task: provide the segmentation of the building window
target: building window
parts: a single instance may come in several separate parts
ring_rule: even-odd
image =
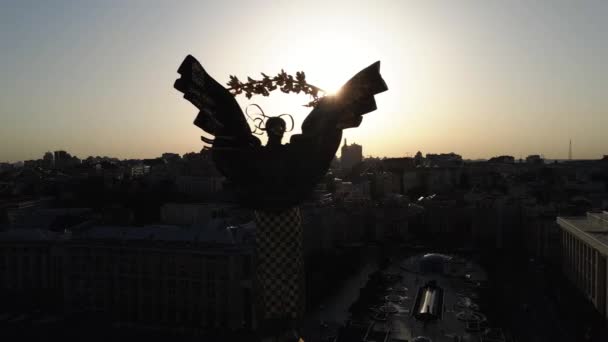
[[[597,251],[593,250],[592,258],[591,275],[591,284],[592,282],[591,288],[591,292],[592,298],[596,299],[596,280],[597,260]]]
[[[242,272],[244,277],[250,277],[251,273],[251,257],[248,255],[243,255],[241,261],[242,259]]]
[[[171,296],[175,296],[176,292],[176,283],[175,279],[169,279],[167,282],[167,291],[170,297]]]

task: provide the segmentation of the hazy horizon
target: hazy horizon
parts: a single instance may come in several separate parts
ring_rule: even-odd
[[[259,1],[185,2],[177,5],[167,1],[4,1],[0,6],[0,161],[15,161],[41,158],[45,151],[64,150],[80,157],[106,155],[122,159],[155,157],[165,152],[185,153],[202,149],[201,130],[191,124],[198,111],[173,88],[177,68],[187,53],[196,56],[211,75],[225,85],[230,75],[258,77],[260,72],[273,75],[283,69],[288,72],[305,71],[309,82],[326,89],[335,89],[361,69],[378,60],[390,90],[377,96],[378,110],[365,116],[360,128],[345,131],[344,137],[363,146],[363,155],[395,157],[430,153],[455,152],[470,160],[509,154],[517,158],[540,153],[549,159],[567,159],[569,142],[572,138],[574,159],[598,159],[608,152],[608,140],[605,132],[608,125],[608,69],[604,63],[608,58],[608,2],[527,1],[375,1]],[[300,106],[309,100],[304,96],[274,94],[269,98],[238,99],[242,106],[258,102],[270,116],[290,112],[296,119],[296,133],[308,110]]]

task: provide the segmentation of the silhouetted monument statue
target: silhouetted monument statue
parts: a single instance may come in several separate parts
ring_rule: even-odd
[[[295,319],[301,316],[303,308],[302,255],[302,237],[301,218],[298,205],[308,197],[318,182],[326,173],[341,141],[342,129],[360,126],[362,115],[376,110],[375,95],[388,89],[379,72],[380,62],[376,62],[358,73],[344,85],[337,96],[316,97],[318,89],[305,83],[304,73],[298,73],[295,79],[283,72],[273,79],[264,74],[264,80],[242,84],[233,76],[227,90],[208,74],[194,57],[188,55],[177,71],[181,76],[175,83],[174,87],[184,94],[185,98],[200,110],[194,124],[213,136],[213,140],[202,137],[204,141],[212,144],[212,157],[218,169],[230,182],[237,198],[243,206],[254,209],[256,222],[257,294],[261,301],[263,319]],[[244,92],[249,98],[253,93],[265,95],[278,88],[285,92],[303,92],[311,94],[316,100],[310,103],[313,108],[301,125],[302,133],[292,135],[289,143],[284,145],[281,141],[286,130],[286,122],[280,117],[266,117],[265,123],[258,118],[255,126],[267,132],[269,142],[264,146],[252,132],[245,116],[234,96]]]

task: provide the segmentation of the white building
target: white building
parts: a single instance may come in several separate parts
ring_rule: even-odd
[[[561,250],[564,272],[567,276],[593,304],[603,317],[608,320],[608,304],[606,300],[608,293],[608,276],[606,259],[608,255],[608,212],[588,212],[586,217],[558,217],[557,222],[561,229]]]

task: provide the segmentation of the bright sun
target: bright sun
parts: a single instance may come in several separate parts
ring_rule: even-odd
[[[328,77],[321,80],[324,82],[320,82],[318,83],[323,85],[319,87],[326,91],[325,95],[336,95],[339,91],[342,86],[346,81],[346,80],[339,79],[336,77]]]
[[[346,34],[342,35],[336,32],[328,33],[321,39],[317,39],[301,40],[299,45],[290,51],[289,60],[295,61],[298,66],[306,72],[306,79],[309,83],[326,91],[325,95],[335,95],[346,82],[360,70],[364,67],[352,56],[357,56],[356,45],[352,38]]]

